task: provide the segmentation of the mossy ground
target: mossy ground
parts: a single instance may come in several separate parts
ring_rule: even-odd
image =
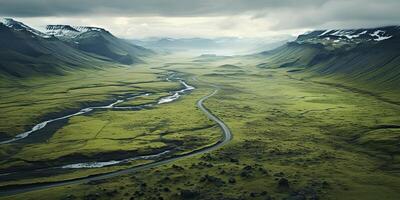
[[[168,69],[179,71],[198,78],[189,82],[198,88],[197,91],[170,105],[157,107],[153,110],[136,112],[138,116],[125,116],[128,120],[153,127],[162,126],[155,129],[155,133],[167,129],[174,130],[178,127],[195,128],[199,123],[211,125],[195,107],[195,100],[212,91],[208,83],[220,86],[218,94],[205,102],[206,107],[225,122],[231,129],[234,137],[231,142],[219,149],[206,154],[179,160],[174,163],[135,173],[101,181],[55,188],[21,194],[8,198],[19,199],[35,199],[45,196],[51,199],[111,199],[266,199],[305,199],[400,199],[399,152],[399,129],[395,127],[400,124],[400,106],[385,102],[373,96],[333,86],[295,78],[286,69],[258,68],[257,64],[244,59],[230,59],[210,62],[206,61],[193,63],[183,59],[184,64],[170,64]],[[218,131],[212,126],[207,129],[194,132],[188,131],[167,136],[185,140],[185,134],[189,137],[202,133],[209,142],[217,140]],[[114,120],[116,116],[112,112],[90,117],[94,124],[111,117],[116,124],[111,130],[117,130],[126,122]],[[174,117],[173,123],[158,123],[169,117],[169,112],[178,112],[181,117],[195,123],[181,123],[182,119]],[[143,121],[142,115],[159,121]],[[126,130],[113,136],[126,137]],[[222,64],[230,64],[237,67],[225,67],[221,70]],[[150,145],[155,141],[150,140],[142,145]],[[63,128],[73,128],[75,122]],[[123,113],[118,115],[125,119]],[[58,139],[56,134],[52,139]]]
[[[123,68],[110,69],[106,74],[115,73],[115,77],[106,77],[102,80],[89,79],[80,83],[81,85],[75,81],[61,83],[61,88],[56,88],[55,91],[62,90],[73,91],[80,94],[75,96],[69,92],[64,93],[62,98],[55,98],[48,94],[43,100],[46,104],[33,105],[29,108],[22,108],[32,112],[38,109],[43,109],[42,113],[34,113],[40,116],[52,111],[52,105],[60,110],[78,108],[81,104],[80,95],[87,93],[92,94],[93,98],[90,102],[104,101],[110,98],[115,100],[116,96],[148,93],[151,95],[136,98],[118,105],[123,106],[141,105],[151,103],[153,107],[140,110],[99,109],[88,114],[71,117],[62,126],[55,130],[48,130],[55,132],[49,139],[43,139],[38,142],[7,144],[1,146],[0,154],[2,159],[0,163],[0,169],[5,173],[12,171],[25,171],[58,167],[65,165],[85,162],[98,161],[121,160],[143,155],[153,155],[169,149],[177,154],[183,153],[215,143],[220,137],[219,129],[197,109],[195,102],[210,91],[206,88],[200,89],[183,96],[176,102],[157,105],[158,98],[169,95],[169,91],[181,90],[182,85],[177,82],[169,82],[165,80],[166,71],[158,69],[148,69],[137,66],[129,69]],[[132,162],[131,164],[119,167],[109,167],[109,169],[91,170],[85,170],[85,173],[73,171],[61,174],[54,174],[50,172],[46,175],[40,174],[40,181],[61,180],[85,176],[102,172],[129,167],[139,162]],[[39,178],[23,173],[15,178],[3,179],[0,185],[37,182]],[[10,120],[22,116],[24,111],[17,109],[5,110]],[[45,89],[50,90],[51,85],[43,83],[40,87],[31,90],[34,98],[36,94],[41,94]],[[106,72],[98,72],[98,77]],[[117,82],[125,82],[117,87]],[[24,118],[28,123],[32,123],[28,118]],[[52,86],[55,87],[59,85],[52,82]],[[92,105],[85,101],[85,106]],[[11,126],[4,121],[4,126]],[[61,77],[69,80],[72,77]],[[103,106],[109,103],[98,103]],[[103,82],[111,82],[108,86]],[[128,79],[135,80],[129,83]],[[67,101],[70,106],[65,105]]]

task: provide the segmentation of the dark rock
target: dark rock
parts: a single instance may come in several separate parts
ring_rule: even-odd
[[[273,200],[273,198],[271,196],[267,195],[264,197],[264,200]]]
[[[329,183],[327,181],[323,181],[322,183],[322,187],[325,188],[329,188]]]
[[[275,173],[274,176],[277,177],[283,177],[285,174],[282,172],[278,172],[280,173]]]
[[[171,181],[171,178],[167,176],[165,177],[160,181],[162,182],[166,182]]]
[[[252,176],[251,173],[252,172],[246,171],[242,171],[240,174],[240,176],[246,178],[250,178]]]
[[[206,162],[199,162],[200,167],[201,166],[208,167],[209,168],[214,167],[214,165],[210,163]]]
[[[306,200],[306,197],[304,195],[300,195],[298,194],[296,195],[292,195],[289,197],[285,199],[287,200]]]
[[[265,168],[259,167],[259,171],[264,174],[267,175],[268,175],[268,172]]]
[[[278,188],[283,189],[287,189],[291,186],[289,186],[289,181],[285,178],[280,178],[278,182]]]
[[[228,181],[228,182],[232,184],[236,183],[236,179],[232,177],[230,177]]]
[[[105,192],[106,195],[110,197],[111,197],[115,196],[118,192],[118,191],[114,189],[115,190],[110,190]]]
[[[174,164],[173,166],[172,164],[172,168],[176,170],[180,171],[184,170],[184,168],[180,166]]]
[[[84,200],[95,200],[100,199],[100,195],[96,193],[97,194],[89,194],[85,196],[84,195]]]
[[[206,163],[206,165],[205,166],[209,168],[214,167],[214,165],[210,163]]]
[[[144,193],[140,191],[137,191],[133,194],[136,196],[143,196],[144,194]]]
[[[206,161],[210,161],[215,160],[210,154],[205,154],[207,155],[203,155],[201,158]]]
[[[197,191],[191,190],[183,190],[180,192],[180,196],[184,199],[191,199],[196,197],[200,195],[201,194]]]
[[[247,165],[243,168],[243,170],[250,171],[253,169],[251,166]]]
[[[217,177],[208,175],[203,176],[200,180],[200,182],[209,182],[215,184],[217,186],[221,186],[225,184],[225,182],[221,179]]]

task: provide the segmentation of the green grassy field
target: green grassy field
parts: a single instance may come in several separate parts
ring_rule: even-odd
[[[135,85],[144,82],[153,82],[157,83],[164,81],[159,78],[155,71],[150,71],[142,67],[135,70],[134,72],[128,68],[116,67],[111,67],[103,70],[87,70],[77,71],[65,76],[57,76],[35,77],[23,79],[7,80],[2,80],[2,86],[0,89],[2,95],[1,100],[1,118],[7,120],[2,120],[0,126],[0,132],[3,137],[15,135],[41,121],[48,116],[56,115],[61,111],[77,109],[88,105],[112,100],[118,95],[129,93],[135,93],[148,89]]]
[[[166,71],[159,69],[156,65],[151,70],[146,66],[137,66],[130,68],[113,68],[103,71],[89,71],[81,74],[73,74],[69,76],[45,79],[22,80],[23,84],[35,83],[28,94],[22,92],[23,88],[17,86],[6,88],[14,94],[2,98],[2,102],[11,102],[3,108],[2,117],[9,120],[2,121],[2,131],[12,136],[17,131],[23,131],[24,127],[31,127],[43,117],[58,117],[87,106],[100,105],[108,105],[120,96],[136,94],[149,93],[149,96],[138,97],[117,105],[120,106],[131,106],[147,104],[156,104],[151,108],[138,111],[132,110],[97,110],[88,114],[76,116],[70,118],[61,123],[60,127],[50,128],[44,132],[33,133],[40,141],[25,141],[9,144],[3,144],[0,149],[1,162],[0,167],[3,173],[17,170],[43,169],[77,163],[99,161],[118,160],[144,155],[152,155],[169,149],[178,154],[194,150],[213,143],[220,137],[219,130],[194,106],[197,100],[209,92],[207,88],[197,90],[179,99],[179,103],[156,105],[159,98],[169,95],[169,91],[179,90],[182,86],[177,82],[169,82],[165,81]],[[16,178],[3,179],[0,184],[5,185],[13,183],[28,183],[40,181],[61,180],[80,177],[107,171],[113,171],[116,167],[110,167],[103,170],[85,170],[85,173],[69,172],[60,175],[51,173],[40,175],[40,179],[36,176],[27,176],[21,175]],[[123,169],[139,162],[135,161],[127,165],[116,168]],[[41,134],[48,135],[49,138],[40,139]]]
[[[159,140],[161,135],[168,140],[181,141],[182,153],[213,143],[219,139],[220,131],[195,107],[195,102],[212,91],[210,84],[218,85],[220,89],[217,95],[206,101],[205,106],[229,126],[234,136],[231,142],[219,149],[209,153],[179,160],[163,166],[118,177],[84,184],[65,186],[20,194],[4,199],[37,199],[43,197],[50,199],[277,199],[400,199],[400,149],[398,145],[400,130],[400,105],[386,102],[376,96],[313,81],[295,75],[284,68],[260,68],[257,62],[242,58],[203,60],[175,59],[175,64],[156,63],[165,70],[180,71],[189,82],[198,89],[174,103],[157,106],[153,109],[132,112],[118,111],[98,112],[92,115],[72,117],[47,143],[27,145],[17,150],[10,147],[1,154],[10,156],[13,151],[12,158],[48,160],[59,159],[68,154],[80,153],[85,154],[113,151],[117,149],[142,151],[161,148],[172,145]],[[111,73],[105,72],[109,84],[122,81],[124,85],[80,89],[76,92],[88,98],[80,99],[79,94],[73,99],[60,98],[53,104],[48,103],[36,107],[21,107],[31,112],[45,109],[49,113],[78,105],[83,102],[108,99],[110,93],[122,94],[128,91],[150,91],[160,95],[168,89],[178,86],[167,82],[157,82],[162,70],[143,67],[116,70]],[[12,130],[17,126],[21,131],[24,127],[19,125],[34,121],[35,116],[19,118],[19,114],[3,116],[15,120],[16,124],[2,124],[2,130]],[[20,102],[28,96],[17,90],[9,93],[8,102],[17,102],[5,108],[15,113]],[[33,90],[31,102],[36,102],[43,92],[65,91],[65,84],[59,85],[63,89],[54,90],[45,84]],[[47,179],[57,180],[96,173],[100,170],[89,170]],[[140,105],[154,100],[151,96],[125,103],[127,105]],[[12,182],[38,182],[46,179],[31,178]],[[119,167],[111,167],[100,171],[113,170]],[[54,99],[55,94],[45,97]],[[92,74],[92,80],[99,76]],[[83,140],[85,145],[77,146]],[[400,94],[390,93],[392,97]],[[128,142],[123,144],[114,140]],[[139,84],[135,82],[153,82]]]

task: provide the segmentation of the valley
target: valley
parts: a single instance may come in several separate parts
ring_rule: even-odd
[[[102,199],[224,199],[235,200],[258,199],[310,200],[325,199],[399,199],[400,171],[400,81],[400,26],[385,26],[374,28],[314,30],[303,34],[277,48],[244,55],[190,54],[211,47],[224,52],[224,45],[240,49],[256,40],[235,38],[202,39],[204,38],[134,40],[146,48],[117,37],[106,29],[93,26],[77,26],[62,24],[49,24],[41,31],[10,18],[0,20],[0,199],[83,199],[87,200]],[[253,46],[258,48],[268,43]]]
[[[109,154],[113,161],[127,152],[129,156],[157,154],[179,143],[179,149],[168,155],[147,159],[133,160],[121,165],[111,165],[98,168],[68,169],[63,172],[49,173],[53,170],[38,171],[13,180],[2,174],[2,187],[19,184],[37,185],[81,178],[91,174],[104,174],[133,169],[138,165],[161,161],[161,166],[146,168],[113,178],[84,180],[72,185],[67,185],[15,195],[13,199],[35,198],[44,195],[54,198],[68,198],[73,190],[73,197],[84,198],[94,195],[98,198],[123,198],[133,196],[139,199],[145,199],[162,197],[168,199],[180,198],[187,193],[195,196],[201,194],[216,198],[250,197],[257,199],[303,196],[310,198],[321,198],[342,197],[348,199],[359,199],[362,190],[362,199],[375,199],[384,192],[386,199],[396,199],[400,178],[397,173],[399,162],[398,152],[396,148],[400,109],[398,105],[388,104],[374,97],[325,84],[321,84],[298,78],[286,69],[274,68],[261,68],[250,58],[231,58],[212,61],[178,57],[157,58],[166,61],[175,60],[175,63],[147,61],[153,67],[117,68],[112,74],[120,70],[125,76],[108,76],[110,86],[86,87],[74,85],[67,88],[81,88],[82,92],[94,92],[91,97],[98,96],[99,102],[108,100],[110,92],[119,95],[149,93],[153,94],[124,102],[121,106],[141,105],[156,101],[172,90],[179,90],[179,83],[165,81],[165,73],[169,71],[176,73],[196,89],[176,101],[149,109],[131,111],[107,110],[71,117],[45,142],[15,144],[24,148],[2,145],[2,156],[13,155],[10,159],[16,160],[2,165],[3,170],[14,165],[13,169],[35,166],[35,163],[77,163],[74,159],[107,159],[107,152],[118,152],[118,154]],[[204,102],[205,107],[225,123],[231,129],[234,139],[221,147],[205,153],[200,153],[192,157],[180,156],[206,147],[219,141],[221,137],[221,130],[196,107],[196,101],[210,94],[215,94]],[[172,154],[178,156],[173,162],[162,162]],[[226,191],[223,195],[217,192],[221,186]],[[92,80],[85,85],[97,85],[96,81]],[[217,93],[213,93],[215,86],[219,88]],[[127,85],[115,84],[116,80]],[[82,101],[78,98],[69,102]],[[161,135],[166,141],[158,140]],[[47,101],[61,101],[52,99]]]

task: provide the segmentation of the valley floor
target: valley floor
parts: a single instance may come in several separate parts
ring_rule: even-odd
[[[29,94],[11,88],[2,99],[1,117],[9,119],[10,123],[2,121],[1,128],[2,132],[13,135],[8,130],[19,132],[35,120],[37,115],[20,116],[24,113],[39,113],[42,117],[49,113],[81,107],[85,101],[101,102],[111,98],[108,94],[123,95],[134,93],[152,92],[152,96],[123,103],[129,105],[138,105],[156,100],[172,91],[181,88],[177,82],[165,82],[165,77],[172,71],[197,88],[174,102],[149,109],[134,111],[104,111],[73,117],[57,126],[46,141],[0,145],[2,159],[0,169],[5,172],[9,169],[25,169],[52,164],[68,163],[72,159],[102,158],[108,153],[111,158],[120,156],[125,153],[139,155],[157,152],[172,148],[175,154],[181,154],[213,144],[221,138],[221,130],[195,106],[198,100],[214,91],[213,85],[219,88],[219,92],[204,102],[206,108],[228,125],[233,135],[233,140],[218,149],[204,154],[177,160],[171,163],[149,169],[98,181],[50,188],[11,196],[0,197],[6,199],[93,199],[324,199],[400,199],[400,148],[398,144],[400,132],[400,106],[371,96],[342,88],[295,78],[287,69],[257,68],[257,63],[239,58],[207,61],[184,58],[154,62],[150,61],[147,66],[111,69],[98,80],[99,74],[94,74],[83,82],[72,81],[68,84],[45,84],[32,87]],[[63,180],[128,168],[152,160],[138,160],[127,164],[101,168],[72,170],[61,174],[41,173],[7,180],[5,175],[0,176],[1,185],[32,183]]]

